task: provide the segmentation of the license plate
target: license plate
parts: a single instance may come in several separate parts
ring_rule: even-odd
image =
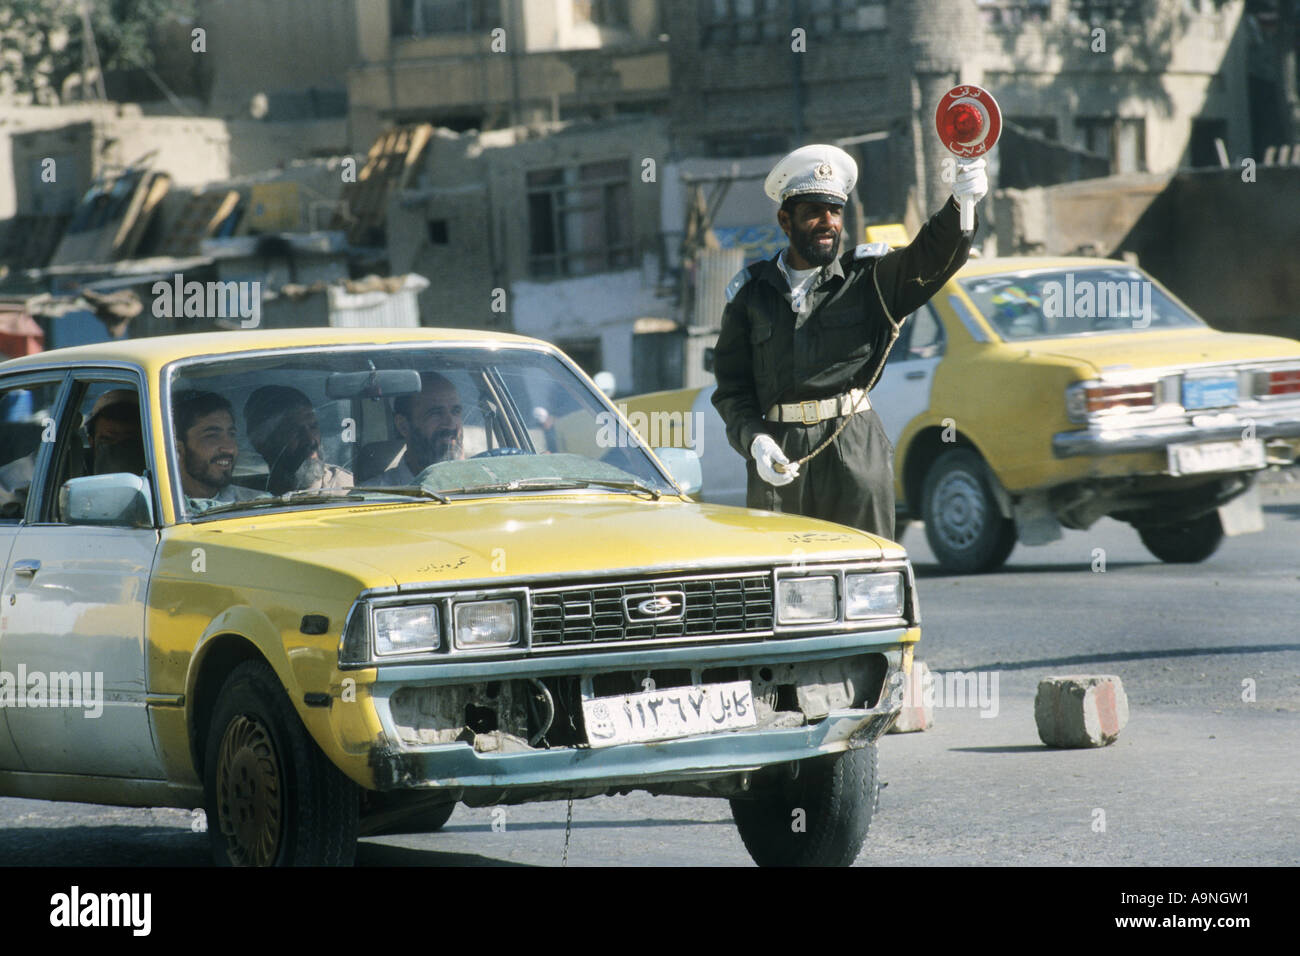
[[[1189,410],[1196,409],[1233,406],[1238,402],[1238,384],[1236,378],[1222,378],[1220,379],[1185,379],[1182,388],[1182,403],[1184,408]]]
[[[1222,471],[1231,471],[1264,467],[1266,461],[1264,443],[1260,438],[1243,441],[1214,442],[1198,444],[1174,444],[1167,447],[1170,474],[1177,475]]]
[[[651,741],[753,727],[756,721],[750,680],[725,683],[672,688],[610,697],[583,699],[582,704],[589,745],[594,748],[626,743]]]

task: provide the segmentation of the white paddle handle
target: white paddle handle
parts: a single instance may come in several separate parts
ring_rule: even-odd
[[[968,198],[963,197],[960,201],[960,224],[963,235],[970,236],[974,230],[974,223],[975,203]]]

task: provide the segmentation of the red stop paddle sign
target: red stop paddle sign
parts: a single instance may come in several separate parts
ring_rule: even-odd
[[[1001,132],[1002,120],[1000,110],[993,96],[981,87],[967,84],[952,88],[942,97],[937,107],[935,120],[937,132],[944,146],[959,157],[974,157],[984,154],[996,144]]]
[[[1002,121],[999,107],[991,94],[979,86],[964,84],[953,88],[943,95],[937,107],[935,121],[940,140],[949,151],[960,157],[969,158],[981,156],[995,145],[1001,133]],[[964,235],[972,235],[974,228],[974,203],[963,198],[960,209],[960,224]]]

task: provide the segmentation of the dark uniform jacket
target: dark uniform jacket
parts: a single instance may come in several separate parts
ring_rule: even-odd
[[[831,419],[813,426],[764,420],[771,405],[830,397],[857,387],[869,389],[877,381],[906,316],[924,304],[967,260],[971,241],[961,235],[957,201],[952,198],[923,226],[909,246],[885,253],[881,243],[856,247],[824,266],[807,297],[812,310],[800,316],[790,308],[788,283],[775,258],[752,265],[734,280],[715,350],[714,370],[718,385],[712,400],[724,421],[729,442],[749,463],[749,506],[821,517],[893,536],[892,450],[874,409],[854,416],[833,445],[802,466],[800,476],[790,485],[775,489],[758,478],[748,449],[757,433],[771,433],[791,460],[801,457],[836,430],[842,419]],[[843,504],[830,500],[843,496],[855,499]]]

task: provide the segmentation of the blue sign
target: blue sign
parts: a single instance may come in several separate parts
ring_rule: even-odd
[[[1238,402],[1238,384],[1235,377],[1220,379],[1184,379],[1182,391],[1182,404],[1187,410],[1232,406]]]

